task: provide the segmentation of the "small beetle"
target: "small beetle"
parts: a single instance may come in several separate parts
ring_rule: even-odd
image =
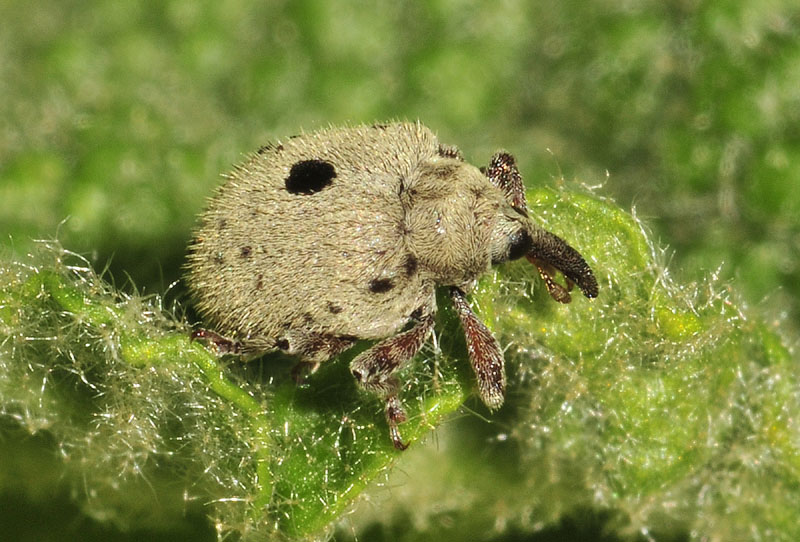
[[[441,144],[431,131],[418,123],[394,123],[322,130],[265,146],[232,172],[210,202],[190,248],[187,282],[198,309],[217,331],[197,330],[192,336],[208,338],[220,351],[256,356],[276,349],[296,356],[314,368],[362,340],[382,340],[353,359],[349,368],[360,386],[385,398],[385,411],[394,447],[406,448],[397,426],[407,418],[398,397],[399,383],[393,374],[419,351],[432,331],[436,309],[435,287],[446,286],[463,327],[481,399],[492,410],[502,406],[506,386],[503,355],[495,338],[470,308],[466,295],[489,266],[524,256],[537,267],[553,299],[568,304],[572,285],[577,284],[587,298],[597,297],[599,284],[582,256],[560,238],[540,228],[528,217],[523,183],[512,155],[498,152],[483,171],[465,162],[458,148]],[[565,286],[554,281],[557,270],[565,276]]]

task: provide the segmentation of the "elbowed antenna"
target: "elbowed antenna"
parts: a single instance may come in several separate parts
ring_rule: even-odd
[[[563,239],[545,230],[534,225],[531,229],[531,247],[526,255],[527,259],[537,267],[544,281],[551,296],[557,301],[563,303],[569,303],[571,299],[570,291],[575,283],[587,298],[595,298],[598,294],[598,283],[591,269],[579,252],[566,243]],[[556,270],[564,275],[566,282],[565,286],[560,284],[555,281]]]

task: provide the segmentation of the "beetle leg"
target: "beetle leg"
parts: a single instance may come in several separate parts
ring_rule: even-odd
[[[432,314],[428,314],[409,330],[384,340],[358,355],[350,364],[351,372],[361,387],[378,394],[386,400],[385,412],[394,446],[401,450],[407,447],[400,437],[398,424],[406,420],[406,414],[398,397],[399,383],[394,373],[414,356],[420,350],[433,328],[434,318]]]
[[[304,361],[310,363],[319,363],[327,360],[345,351],[353,346],[357,341],[357,337],[350,335],[337,335],[328,333],[310,332],[302,330],[292,330],[287,335],[288,348],[283,350],[291,354],[299,356]]]
[[[470,360],[477,379],[479,394],[482,401],[492,410],[498,409],[503,404],[506,384],[503,356],[497,341],[491,332],[472,310],[464,293],[460,288],[452,287],[450,293],[454,307],[459,317],[465,333],[467,348]]]
[[[201,328],[193,331],[190,335],[190,341],[199,340],[206,341],[212,345],[218,354],[233,354],[237,355],[242,353],[242,345],[239,341],[227,338],[218,333],[205,329]]]
[[[484,171],[489,181],[503,192],[509,204],[518,211],[527,217],[527,208],[524,184],[516,164],[515,159],[512,155],[505,152],[498,152],[492,158],[488,167]]]

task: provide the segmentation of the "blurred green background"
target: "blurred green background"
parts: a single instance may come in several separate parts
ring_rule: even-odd
[[[194,218],[230,166],[269,140],[328,125],[417,118],[435,130],[443,141],[459,145],[470,162],[483,165],[498,147],[515,153],[528,185],[582,182],[637,213],[672,252],[671,269],[684,282],[715,273],[731,282],[745,299],[796,329],[800,302],[800,6],[795,0],[744,2],[719,0],[550,2],[434,0],[427,2],[236,1],[108,2],[59,0],[0,4],[0,243],[22,255],[33,238],[59,238],[65,247],[88,256],[99,270],[107,266],[118,285],[130,280],[141,291],[162,293],[179,277]],[[3,510],[31,510],[6,496]],[[1,521],[15,524],[26,515],[16,512]]]

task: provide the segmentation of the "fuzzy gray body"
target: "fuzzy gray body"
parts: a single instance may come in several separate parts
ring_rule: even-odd
[[[399,123],[324,130],[265,147],[233,171],[212,199],[190,248],[188,283],[199,310],[217,331],[197,330],[192,336],[210,338],[221,352],[234,351],[252,356],[279,349],[315,365],[353,346],[360,339],[383,339],[351,361],[350,370],[360,385],[384,397],[392,442],[399,449],[405,448],[397,426],[405,419],[395,372],[421,348],[434,327],[436,286],[450,286],[450,297],[461,322],[480,397],[491,408],[499,408],[504,401],[505,375],[502,352],[493,335],[471,310],[466,296],[476,280],[494,264],[526,256],[538,269],[553,299],[568,304],[573,283],[589,298],[598,294],[597,280],[581,255],[563,240],[539,227],[528,217],[523,184],[513,156],[497,152],[484,172],[464,161],[456,148],[440,144],[431,131],[418,123]],[[555,281],[556,271],[565,275],[566,286]]]
[[[450,156],[442,156],[437,138],[423,125],[408,123],[329,130],[301,136],[265,148],[237,168],[210,203],[191,251],[189,283],[200,310],[225,335],[240,341],[245,352],[260,353],[280,348],[310,361],[324,361],[339,348],[339,340],[384,338],[405,326],[413,314],[434,312],[436,284],[466,285],[490,268],[488,240],[492,226],[488,218],[477,228],[474,212],[504,204],[503,194],[489,183],[478,169]],[[291,193],[286,186],[293,164],[315,159],[332,165],[335,175],[328,185],[313,193]],[[444,176],[449,165],[469,169],[472,175],[461,184]],[[439,182],[432,187],[429,177],[436,168]],[[424,212],[414,212],[415,203],[423,200]],[[433,197],[440,205],[429,205]]]

